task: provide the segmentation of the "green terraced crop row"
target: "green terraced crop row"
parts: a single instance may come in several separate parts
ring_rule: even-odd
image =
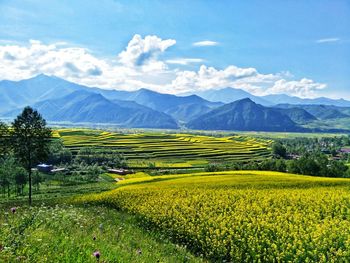
[[[106,150],[109,152],[118,152],[124,154],[128,161],[138,160],[161,161],[164,163],[183,162],[184,163],[191,160],[198,160],[202,163],[207,163],[213,161],[239,161],[260,160],[270,156],[269,146],[271,141],[253,138],[245,136],[216,137],[188,134],[123,134],[104,131],[81,129],[62,129],[54,132],[55,137],[61,138],[66,146],[70,148],[75,155],[82,147],[92,147],[102,152]]]

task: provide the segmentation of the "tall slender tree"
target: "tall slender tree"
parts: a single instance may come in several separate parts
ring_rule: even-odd
[[[2,157],[8,153],[10,149],[9,134],[9,130],[8,126],[4,123],[0,121],[0,157]]]
[[[14,154],[16,158],[26,170],[28,174],[29,194],[29,205],[32,205],[32,168],[40,162],[45,161],[47,158],[49,150],[49,146],[51,135],[51,129],[46,126],[46,122],[38,112],[30,107],[26,107],[20,115],[19,114],[12,124],[11,137],[11,142]]]

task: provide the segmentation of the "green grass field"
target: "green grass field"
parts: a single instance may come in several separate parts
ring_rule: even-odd
[[[41,186],[39,190],[33,189],[33,202],[39,204],[47,200],[51,202],[57,202],[71,196],[83,195],[91,193],[95,193],[102,192],[116,188],[113,179],[113,183],[111,182],[102,181],[94,183],[85,183],[81,184],[67,185],[53,184],[49,186],[44,184]],[[28,186],[25,189],[25,195],[17,196],[13,195],[9,198],[5,195],[0,195],[0,204],[26,204],[28,197],[27,198]]]
[[[128,179],[121,182],[118,188],[109,192],[79,198],[76,202],[101,204],[140,216],[147,226],[153,227],[179,244],[185,245],[195,253],[200,253],[213,262],[231,261],[239,262],[345,262],[350,256],[350,180],[313,177],[271,172],[239,171],[237,172],[226,172],[161,176],[152,177],[148,176]]]
[[[54,136],[62,139],[66,147],[72,150],[73,153],[77,153],[82,147],[93,147],[102,151],[106,149],[122,153],[128,161],[130,167],[146,167],[151,161],[156,167],[169,168],[185,168],[202,167],[211,162],[243,161],[260,160],[271,155],[269,148],[271,141],[244,136],[214,137],[201,135],[181,134],[150,133],[148,134],[121,134],[96,130],[76,129],[64,129],[55,131]]]
[[[312,122],[307,125],[304,126],[307,128],[312,128],[331,129],[343,129],[348,130],[350,126],[350,118],[336,118],[338,119],[322,120],[317,120]]]
[[[76,206],[61,204],[52,206],[46,205],[35,206],[31,208],[24,206],[17,207],[16,213],[12,213],[8,207],[1,207],[0,220],[0,262],[66,262],[76,263],[97,262],[93,255],[94,252],[99,251],[101,255],[99,262],[114,262],[118,263],[135,262],[206,262],[202,259],[194,256],[182,246],[174,245],[162,234],[152,230],[143,228],[136,217],[128,214],[104,207],[88,206]]]

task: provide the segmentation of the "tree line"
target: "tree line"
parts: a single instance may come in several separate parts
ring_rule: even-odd
[[[287,172],[296,174],[327,177],[350,177],[350,168],[347,164],[349,158],[348,154],[344,154],[339,160],[335,160],[332,158],[334,155],[332,150],[338,153],[340,148],[344,146],[350,145],[350,137],[344,135],[343,137],[335,138],[310,139],[304,138],[298,139],[294,141],[286,143],[279,141],[274,142],[271,147],[272,157],[259,161],[241,162],[217,163],[210,164],[206,167],[206,171],[212,172],[224,170],[254,170]],[[295,155],[299,156],[296,158],[291,158],[291,155]]]
[[[49,145],[52,133],[50,128],[48,128],[46,122],[38,112],[30,107],[26,107],[22,112],[11,124],[9,128],[5,123],[0,123],[0,146],[1,156],[5,161],[5,165],[2,165],[1,174],[1,185],[9,187],[10,179],[12,174],[16,174],[14,176],[15,180],[23,191],[24,176],[24,170],[26,173],[29,187],[28,200],[30,206],[32,203],[32,168],[37,164],[47,158],[49,151]],[[10,161],[5,158],[11,152],[13,157],[19,168],[16,172],[10,169],[6,169],[6,165],[10,165]]]

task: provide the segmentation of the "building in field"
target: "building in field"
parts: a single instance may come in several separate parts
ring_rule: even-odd
[[[350,154],[350,147],[344,147],[340,149],[340,151],[341,153]]]
[[[133,171],[121,168],[122,169],[108,169],[108,173],[122,175],[132,174],[133,172]]]
[[[53,169],[54,168],[53,165],[43,164],[38,164],[40,165],[36,165],[38,166],[36,167],[39,172],[48,173],[50,173]]]
[[[36,166],[36,170],[40,172],[49,174],[50,172],[50,174],[61,173],[67,172],[67,169],[65,168],[56,168],[52,165],[48,164],[40,164]]]

